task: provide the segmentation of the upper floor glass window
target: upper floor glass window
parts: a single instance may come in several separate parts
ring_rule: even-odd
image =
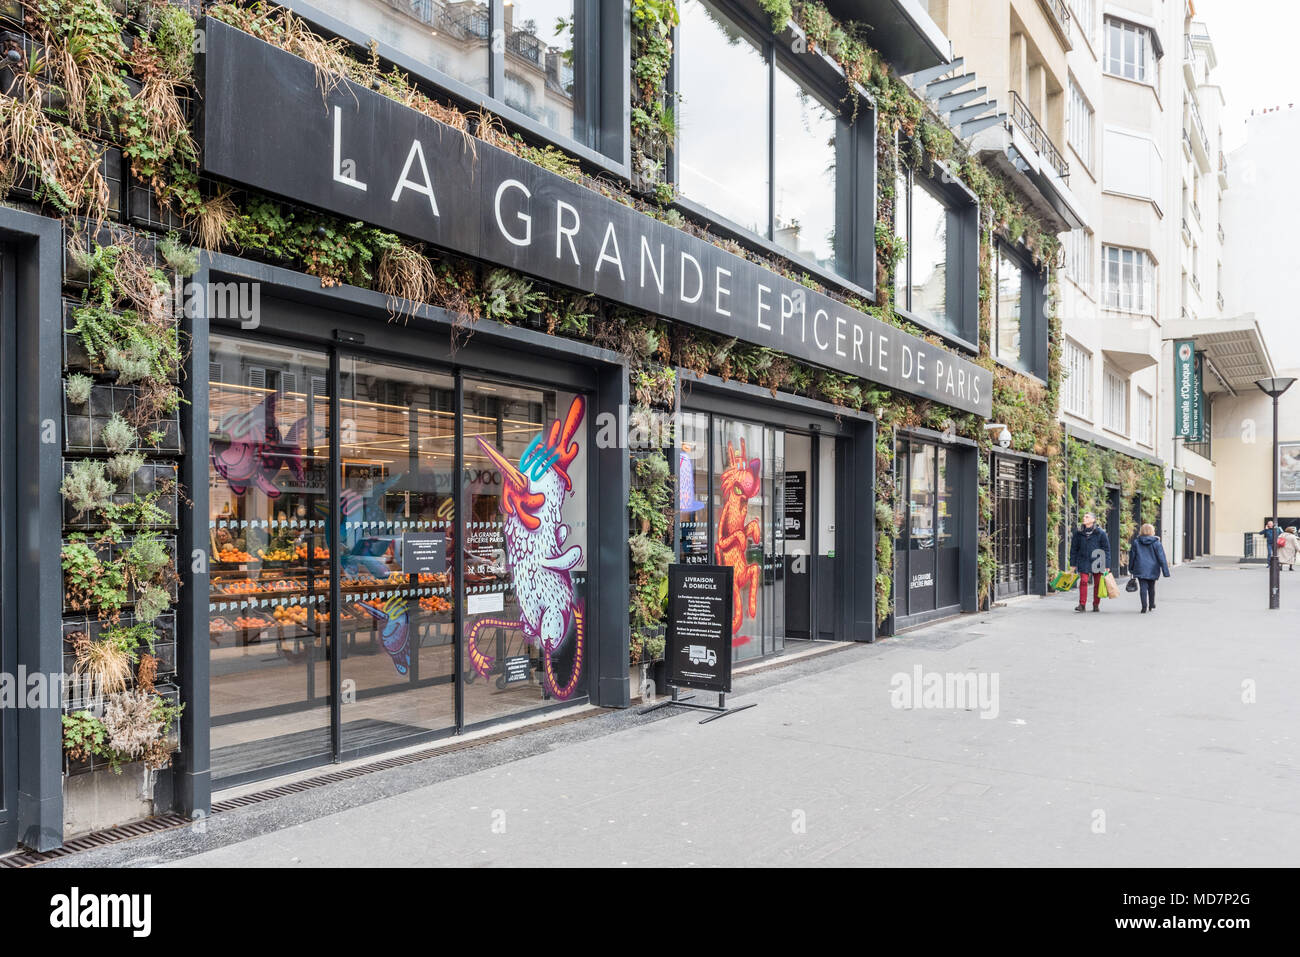
[[[507,0],[500,9],[500,25],[493,22],[493,4],[487,0],[311,0],[313,7],[344,22],[365,37],[370,37],[466,88],[452,92],[478,94],[518,114],[514,116],[498,108],[509,119],[523,118],[561,137],[598,149],[596,93],[582,77],[597,75],[591,68],[600,61],[598,39],[602,3],[577,0]]]
[[[1135,420],[1137,432],[1137,441],[1144,446],[1153,447],[1154,404],[1152,395],[1138,388],[1135,413]]]
[[[968,265],[967,246],[978,242],[977,205],[960,187],[929,179],[901,164],[896,172],[894,218],[895,233],[905,250],[894,272],[894,309],[919,323],[973,343],[978,339],[977,314],[978,278]]]
[[[1105,22],[1106,28],[1106,43],[1104,66],[1106,72],[1113,75],[1142,82],[1156,83],[1155,57],[1150,29],[1132,23],[1107,17]]]
[[[1085,228],[1077,228],[1066,235],[1066,256],[1065,265],[1067,275],[1090,296],[1095,295],[1091,284],[1093,276],[1092,269],[1093,234]]]
[[[1090,420],[1092,416],[1091,402],[1092,368],[1092,355],[1068,338],[1064,343],[1062,361],[1064,376],[1061,384],[1062,406],[1065,411]]]
[[[740,14],[732,15],[725,5],[704,0],[683,0],[675,49],[678,136],[674,151],[676,184],[682,197],[737,228],[768,241],[797,260],[869,288],[875,270],[857,266],[872,257],[861,257],[856,239],[862,226],[853,220],[851,198],[856,190],[874,189],[873,176],[854,175],[859,136],[874,125],[868,121],[850,122],[840,115],[835,96],[825,95],[787,63],[769,33],[749,28]]]
[[[995,268],[995,295],[991,346],[994,357],[1003,363],[1046,380],[1048,369],[1048,328],[1045,305],[1046,281],[1043,273],[1034,266],[1022,250],[998,241]]]
[[[1103,414],[1103,424],[1106,429],[1119,434],[1128,435],[1128,414],[1129,384],[1127,380],[1107,368],[1104,375]]]
[[[1077,156],[1091,169],[1093,162],[1093,145],[1094,109],[1071,77],[1069,88],[1070,94],[1068,128],[1068,141]]]
[[[1103,304],[1110,308],[1136,312],[1154,313],[1154,269],[1145,251],[1107,245],[1103,247],[1104,291]]]

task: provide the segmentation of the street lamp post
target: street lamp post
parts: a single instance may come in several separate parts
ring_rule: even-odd
[[[1295,382],[1295,378],[1276,377],[1256,380],[1255,385],[1272,399],[1273,409],[1272,460],[1272,502],[1271,506],[1272,526],[1275,543],[1277,536],[1278,468],[1279,441],[1278,420],[1278,404],[1280,396],[1288,390]],[[1274,611],[1280,607],[1280,564],[1275,544],[1269,555],[1269,608]]]

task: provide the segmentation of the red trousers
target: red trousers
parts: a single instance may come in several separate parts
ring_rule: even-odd
[[[1087,605],[1088,597],[1089,582],[1090,578],[1095,579],[1099,581],[1103,576],[1099,573],[1080,573],[1079,578],[1079,589],[1080,593],[1079,602],[1080,605]],[[1101,600],[1096,588],[1097,582],[1094,582],[1094,593],[1093,602],[1094,606],[1099,606]]]

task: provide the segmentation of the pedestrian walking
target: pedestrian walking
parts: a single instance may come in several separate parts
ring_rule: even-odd
[[[1162,575],[1169,578],[1170,574],[1165,552],[1152,524],[1142,524],[1138,535],[1131,542],[1129,557],[1129,573],[1138,580],[1142,614],[1155,609],[1155,580]]]
[[[1089,584],[1093,584],[1093,612],[1100,612],[1100,582],[1111,566],[1111,555],[1110,544],[1106,531],[1096,524],[1095,514],[1088,512],[1082,518],[1082,525],[1073,534],[1070,552],[1070,563],[1079,575],[1079,603],[1076,608],[1076,612],[1086,612]]]
[[[1274,520],[1268,519],[1261,533],[1265,537],[1267,549],[1267,556],[1270,560],[1275,556],[1276,542],[1278,534],[1278,529],[1274,527]]]
[[[1300,544],[1297,540],[1295,526],[1288,526],[1278,537],[1278,549],[1279,565],[1284,564],[1288,566],[1288,570],[1293,571],[1295,562],[1300,552]]]

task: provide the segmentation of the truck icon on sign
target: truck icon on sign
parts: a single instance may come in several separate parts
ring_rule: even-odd
[[[716,651],[712,650],[700,645],[690,645],[687,650],[690,663],[694,665],[706,663],[710,666],[716,665],[717,659]]]

